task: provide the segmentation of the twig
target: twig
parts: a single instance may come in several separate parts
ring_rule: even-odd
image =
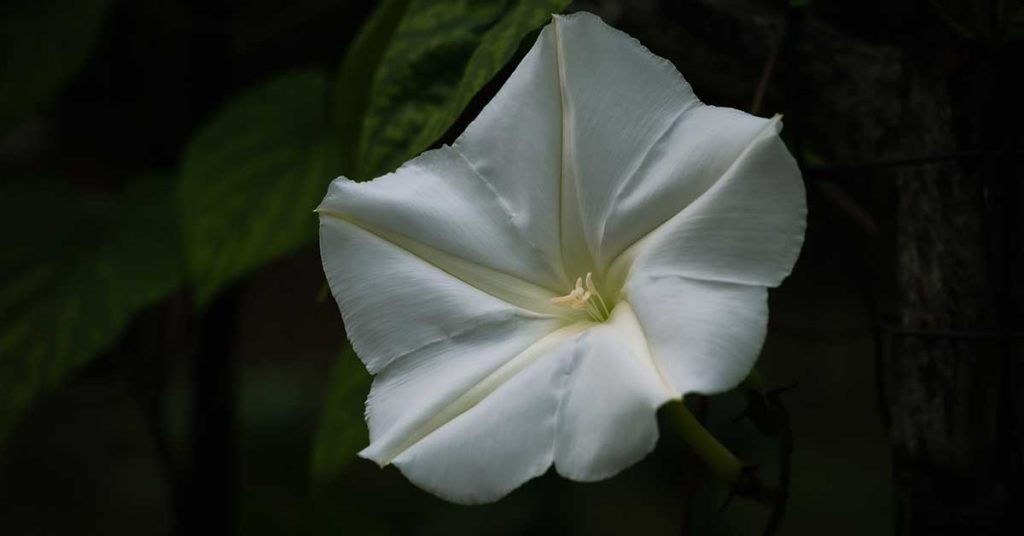
[[[855,224],[870,236],[877,236],[880,232],[880,227],[875,218],[868,209],[861,204],[852,194],[837,181],[826,179],[820,179],[812,183],[822,195],[834,204]]]
[[[750,113],[757,116],[761,110],[766,92],[775,70],[778,59],[781,46],[786,36],[787,26],[783,24],[779,37],[775,41],[766,59],[750,108]]]

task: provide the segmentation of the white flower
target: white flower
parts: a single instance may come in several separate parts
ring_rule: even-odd
[[[375,379],[366,407],[371,443],[360,455],[382,465],[394,464],[415,484],[449,500],[464,503],[492,502],[553,465],[562,476],[590,482],[611,476],[650,453],[658,438],[656,408],[687,393],[717,393],[734,387],[750,372],[766,336],[767,287],[777,286],[790,271],[803,241],[806,207],[800,172],[779,138],[780,122],[702,104],[672,65],[591,14],[555,16],[501,90],[452,146],[428,151],[391,174],[360,184],[337,178],[320,207],[322,262],[354,348]]]

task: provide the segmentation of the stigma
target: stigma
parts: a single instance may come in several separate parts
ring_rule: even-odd
[[[584,277],[578,277],[572,290],[564,296],[553,297],[549,300],[556,305],[568,307],[574,310],[587,312],[592,319],[599,322],[607,319],[610,313],[607,304],[594,285],[592,273],[588,272]]]

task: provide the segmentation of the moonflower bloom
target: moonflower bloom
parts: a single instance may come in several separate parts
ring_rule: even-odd
[[[394,464],[415,484],[445,499],[462,503],[492,502],[552,466],[566,478],[587,482],[610,477],[650,453],[658,440],[657,408],[688,393],[718,393],[736,386],[751,371],[766,333],[768,287],[776,286],[789,274],[802,245],[806,217],[805,195],[798,168],[778,136],[780,122],[701,103],[673,66],[595,16],[582,13],[554,18],[502,88],[453,145],[425,152],[392,173],[359,185],[342,177],[334,181],[319,209],[323,265],[355,351],[375,378],[365,407],[371,443],[359,454],[382,465]]]

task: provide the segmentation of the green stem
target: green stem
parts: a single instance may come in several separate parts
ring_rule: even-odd
[[[674,403],[668,406],[668,412],[677,429],[683,438],[691,447],[696,455],[717,475],[730,484],[737,483],[742,473],[743,467],[739,460],[700,424],[696,418],[686,407],[683,403]]]

